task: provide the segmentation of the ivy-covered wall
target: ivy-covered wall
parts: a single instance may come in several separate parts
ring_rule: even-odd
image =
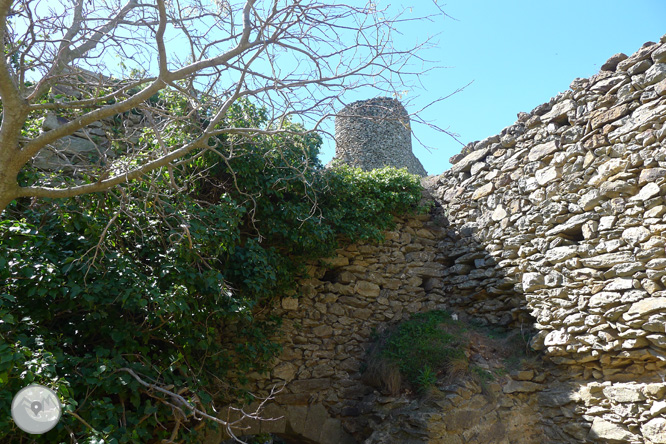
[[[223,136],[209,143],[216,148],[193,153],[188,160],[111,191],[64,200],[14,201],[3,214],[0,233],[0,402],[8,412],[13,394],[32,382],[51,386],[60,396],[64,414],[56,427],[41,438],[52,443],[71,439],[93,442],[145,442],[165,438],[197,442],[201,416],[192,407],[214,415],[216,405],[252,398],[243,386],[250,374],[267,370],[279,350],[280,313],[266,313],[275,301],[295,290],[297,277],[305,274],[304,262],[333,254],[337,246],[359,240],[376,239],[392,224],[394,216],[417,211],[421,190],[418,178],[395,168],[366,172],[344,167],[326,170],[317,160],[320,138],[295,124],[282,136]],[[229,110],[227,125],[260,128],[266,124],[266,112],[245,101]],[[76,182],[78,173],[66,165],[44,170],[38,159],[20,178],[26,183],[39,179]],[[0,441],[20,443],[23,435],[8,416],[0,419]],[[50,117],[39,114],[25,131],[39,132]],[[168,134],[175,139],[189,137],[186,123]],[[166,95],[154,98],[167,106],[187,106]],[[133,126],[145,138],[152,137],[150,128]],[[226,340],[233,329],[235,341]]]

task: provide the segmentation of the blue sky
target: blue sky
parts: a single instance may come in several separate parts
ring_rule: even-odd
[[[536,0],[453,0],[445,2],[439,1],[445,12],[457,20],[439,17],[435,22],[422,21],[401,27],[405,42],[423,40],[425,36],[438,34],[438,47],[423,54],[445,68],[420,77],[424,90],[410,90],[404,98],[409,101],[408,112],[414,112],[437,97],[442,97],[473,81],[465,90],[433,106],[422,113],[424,119],[460,135],[459,139],[465,143],[483,139],[514,123],[518,112],[527,112],[568,88],[573,78],[593,76],[611,55],[621,52],[630,55],[648,41],[658,41],[666,32],[666,0],[560,0],[556,1]],[[439,174],[451,167],[448,158],[461,151],[462,145],[451,138],[421,125],[414,125],[414,133],[424,144],[433,148],[429,151],[413,139],[413,151],[430,174]],[[435,10],[430,0],[414,0],[410,2],[379,0],[377,4],[396,10],[413,5],[413,14],[420,16]],[[334,144],[327,142],[320,157],[326,163],[334,156]],[[369,97],[346,97],[350,101]]]

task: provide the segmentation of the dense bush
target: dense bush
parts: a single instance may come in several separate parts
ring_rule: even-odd
[[[131,369],[148,382],[175,390],[208,412],[214,399],[220,403],[240,399],[244,376],[253,371],[263,372],[279,347],[268,339],[279,327],[279,320],[269,315],[256,320],[255,312],[290,290],[307,260],[331,254],[341,241],[381,238],[381,231],[391,225],[392,215],[414,210],[420,197],[419,180],[402,170],[383,169],[368,173],[346,167],[324,170],[316,158],[321,140],[293,123],[291,134],[273,137],[257,135],[227,136],[209,142],[214,151],[194,153],[189,166],[171,171],[165,171],[114,191],[59,201],[15,202],[2,216],[0,234],[0,406],[9,413],[12,395],[33,381],[55,388],[66,411],[56,428],[36,440],[40,442],[155,442],[171,436],[175,416],[166,396],[142,386],[122,368]],[[241,127],[266,125],[266,113],[246,102],[234,108],[226,124]],[[19,442],[23,436],[7,414],[0,419],[0,441]],[[179,429],[178,440],[195,441],[194,421]],[[234,341],[220,340],[228,327],[233,325]],[[173,138],[187,137],[186,128],[173,132]],[[169,185],[173,181],[184,188],[177,192]]]

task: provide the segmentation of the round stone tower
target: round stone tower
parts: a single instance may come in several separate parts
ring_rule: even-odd
[[[339,112],[335,120],[336,152],[335,158],[354,166],[369,170],[385,166],[404,167],[411,173],[423,176],[427,174],[421,163],[414,155],[412,151],[410,121],[408,113],[399,101],[395,99],[385,97],[354,102],[348,105]]]

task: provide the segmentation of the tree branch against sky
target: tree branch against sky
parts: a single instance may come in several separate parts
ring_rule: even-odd
[[[179,159],[213,147],[211,137],[229,133],[251,135],[261,131],[257,128],[231,128],[226,125],[225,114],[238,99],[247,98],[271,111],[269,131],[280,131],[286,119],[307,124],[315,130],[343,104],[345,91],[371,86],[381,95],[404,90],[425,68],[418,52],[432,43],[427,39],[416,45],[401,48],[398,34],[402,21],[426,19],[409,15],[389,16],[373,2],[350,2],[282,0],[249,0],[242,2],[219,0],[72,0],[0,0],[0,31],[6,54],[0,63],[0,96],[3,110],[0,131],[0,212],[17,197],[62,198],[106,190],[160,168],[171,168]],[[132,111],[152,136],[130,141],[117,134],[116,153],[98,164],[79,168],[74,181],[19,184],[20,172],[45,150],[58,151],[58,142],[115,119],[121,123]],[[67,118],[56,127],[30,132],[25,123],[42,119],[48,113]],[[187,101],[188,113],[176,112],[154,97],[167,94],[171,99]],[[186,126],[191,137],[175,144],[173,134]]]

